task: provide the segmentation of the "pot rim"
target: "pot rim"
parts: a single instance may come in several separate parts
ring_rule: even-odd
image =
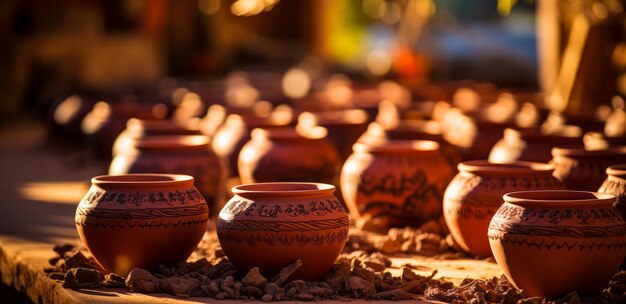
[[[615,165],[609,166],[606,170],[606,174],[608,175],[622,177],[626,177],[626,164],[617,164],[619,165]]]
[[[484,173],[510,173],[515,174],[540,173],[552,173],[556,167],[552,164],[526,161],[515,161],[511,163],[492,163],[487,160],[471,160],[469,161],[465,161],[458,164],[457,168],[459,172]]]
[[[626,155],[626,146],[622,145],[612,146],[606,149],[596,150],[588,150],[584,148],[584,145],[577,145],[573,146],[559,146],[552,148],[551,153],[553,157],[560,156],[566,156],[570,155],[575,156],[592,156],[615,155]]]
[[[436,152],[440,149],[440,145],[436,141],[428,140],[388,140],[385,141],[378,144],[372,145],[357,142],[353,146],[353,151],[356,152],[379,153],[397,153],[430,152]]]
[[[255,196],[261,196],[265,197],[270,196],[276,197],[309,196],[333,195],[336,187],[330,184],[313,182],[265,182],[263,183],[254,183],[244,184],[232,187],[231,190],[233,194],[246,197]]]
[[[153,136],[148,136],[138,139],[135,145],[136,148],[141,149],[168,149],[185,147],[184,148],[209,148],[210,140],[206,135],[155,135]]]
[[[91,180],[92,185],[96,185],[102,187],[120,186],[125,187],[150,186],[152,187],[157,186],[171,186],[189,184],[193,185],[194,177],[189,175],[177,174],[163,174],[155,173],[151,174],[145,173],[134,173],[132,174],[108,175],[101,175],[93,177]]]
[[[587,191],[567,190],[534,190],[532,191],[519,191],[506,193],[503,197],[505,202],[524,207],[560,207],[562,208],[569,207],[596,206],[601,205],[611,206],[616,200],[616,196],[611,194]]]

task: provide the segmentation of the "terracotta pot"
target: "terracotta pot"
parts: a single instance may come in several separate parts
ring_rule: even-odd
[[[436,141],[440,146],[441,153],[454,168],[462,159],[461,149],[460,148],[449,143],[443,138],[443,134],[441,130],[441,124],[436,121],[429,121],[403,120],[395,127],[382,130],[383,136],[390,140],[427,140]],[[369,128],[375,128],[376,124],[371,124]],[[372,130],[372,133],[377,133],[377,131]]]
[[[151,136],[137,140],[133,149],[116,156],[111,163],[109,169],[109,174],[144,173],[162,173],[185,174],[193,176],[195,180],[195,184],[211,208],[219,209],[215,205],[218,197],[221,193],[222,182],[225,178],[221,161],[210,148],[208,138],[201,135],[173,136]]]
[[[348,237],[349,221],[347,212],[333,194],[335,187],[329,184],[313,183],[260,183],[236,186],[232,190],[234,195],[221,211],[217,220],[217,234],[224,253],[241,273],[247,273],[252,267],[258,267],[263,275],[268,278],[272,277],[284,267],[299,259],[303,262],[302,267],[291,276],[292,280],[300,279],[310,281],[315,281],[323,277],[330,269],[341,252]]]
[[[508,192],[528,190],[559,189],[565,189],[563,183],[553,177],[554,166],[548,164],[518,161],[511,164],[495,164],[482,160],[462,162],[458,166],[459,172],[450,183],[445,192],[443,205],[444,217],[451,234],[462,249],[476,256],[489,258],[492,254],[487,237],[487,232],[490,220],[504,201],[502,196]]]
[[[430,219],[435,219],[439,217],[442,211],[441,207],[444,189],[453,175],[452,169],[439,150],[439,145],[433,141],[390,141],[377,145],[355,144],[353,153],[344,164],[341,175],[341,185],[344,198],[353,218],[357,218],[365,214],[369,214],[374,217],[389,217],[391,226],[419,225]]]
[[[256,129],[252,131],[250,140],[242,149],[239,155],[239,172],[242,183],[289,181],[307,181],[314,182],[335,183],[341,166],[341,159],[336,149],[325,137],[326,130],[322,127],[317,127],[315,134],[311,132],[305,136],[300,134],[291,128],[279,128],[266,130],[262,129]]]
[[[339,153],[342,159],[346,159],[352,152],[352,146],[363,133],[367,130],[367,126],[369,122],[368,114],[364,110],[358,109],[350,109],[348,110],[337,110],[311,113],[307,112],[300,114],[298,121],[298,127],[310,128],[316,126],[322,126],[328,130],[327,138],[335,147]]]
[[[519,160],[545,163],[551,161],[551,149],[556,146],[582,144],[580,131],[577,127],[576,129],[569,128],[557,134],[543,134],[539,129],[527,129],[523,130],[509,129],[505,129],[503,133],[503,138],[496,143],[491,149],[488,160],[493,163],[511,163]]]
[[[600,292],[618,270],[620,265],[626,256],[626,224],[614,207],[615,195],[570,190],[548,191],[528,191],[508,193],[504,197],[505,203],[500,207],[490,223],[488,234],[490,245],[497,262],[506,276],[517,288],[525,290],[529,296],[557,297],[576,290],[583,295]]]
[[[555,165],[555,176],[562,180],[568,189],[575,190],[596,191],[606,178],[606,170],[609,166],[619,164],[626,163],[626,146],[618,146],[600,150],[587,150],[581,146],[573,146],[571,147],[556,147],[552,149],[553,158],[551,162]]]
[[[606,169],[607,178],[603,183],[598,190],[599,193],[606,193],[611,194],[616,196],[616,201],[615,205],[625,219],[626,219],[626,164],[622,164],[611,166]]]
[[[92,185],[76,209],[75,221],[79,236],[88,249],[105,270],[125,276],[136,266],[150,270],[158,269],[159,264],[170,265],[186,260],[196,247],[207,229],[208,209],[205,201],[193,184],[193,177],[186,175],[156,174],[131,174],[125,175],[93,177]]]
[[[170,120],[145,120],[132,118],[127,121],[125,129],[119,135],[114,142],[112,152],[113,157],[122,152],[133,148],[137,140],[148,136],[165,135],[201,135],[199,127],[185,126]]]
[[[250,140],[250,132],[255,128],[269,129],[270,128],[287,126],[291,121],[291,119],[284,119],[274,116],[266,117],[244,116],[230,114],[224,123],[216,132],[212,140],[212,147],[216,154],[227,163],[228,172],[227,176],[232,177],[239,175],[238,168],[238,156],[245,143]]]

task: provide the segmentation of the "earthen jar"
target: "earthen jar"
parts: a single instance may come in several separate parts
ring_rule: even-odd
[[[341,157],[344,161],[352,152],[352,146],[362,134],[366,131],[369,120],[368,114],[364,110],[358,109],[350,109],[346,110],[332,110],[320,112],[305,112],[300,114],[298,118],[298,127],[303,128],[309,128],[317,126],[321,126],[327,129],[328,133],[327,137],[330,142],[335,146]]]
[[[349,220],[347,212],[333,194],[335,187],[329,184],[313,183],[259,183],[236,186],[232,190],[234,195],[220,212],[217,221],[217,234],[223,251],[240,273],[247,273],[252,267],[258,267],[265,277],[270,278],[278,273],[282,268],[291,264],[299,258],[303,265],[289,278],[311,281],[319,280],[328,272],[343,249],[348,236]]]
[[[582,144],[580,131],[577,127],[576,129],[569,128],[561,132],[554,134],[543,134],[539,129],[505,129],[503,133],[503,138],[498,141],[491,149],[488,160],[493,163],[511,163],[518,160],[547,163],[551,160],[551,149],[556,146],[571,145],[577,145]]]
[[[242,116],[235,114],[231,114],[227,118],[224,124],[218,129],[213,138],[211,143],[212,147],[216,154],[226,162],[228,171],[227,176],[234,177],[239,175],[238,168],[238,157],[243,145],[250,140],[250,132],[255,128],[259,128],[268,129],[276,127],[285,127],[291,122],[291,118],[285,119],[276,116],[260,117],[250,115]]]
[[[612,194],[616,196],[616,201],[615,206],[626,220],[626,164],[621,164],[612,166],[606,169],[607,178],[603,183],[598,190],[599,193],[607,193]]]
[[[333,184],[336,182],[341,165],[341,159],[335,147],[325,138],[326,130],[322,127],[316,127],[314,132],[302,135],[292,128],[287,127],[264,130],[256,129],[251,132],[251,139],[241,150],[238,161],[241,183],[292,181],[320,182]]]
[[[557,297],[575,291],[582,295],[595,294],[607,287],[609,281],[618,270],[626,255],[626,224],[614,206],[615,195],[566,190],[556,191],[544,191],[528,191],[508,193],[504,197],[505,203],[498,209],[489,226],[488,237],[495,259],[508,279],[519,289],[523,289],[530,296]]]
[[[183,125],[174,121],[166,120],[145,120],[134,118],[132,118],[127,121],[125,129],[118,136],[113,145],[113,149],[112,153],[113,157],[126,150],[131,150],[137,140],[148,136],[165,135],[201,135],[200,128],[189,125]]]
[[[587,150],[582,146],[556,147],[552,149],[552,154],[553,158],[551,162],[555,165],[555,176],[564,182],[568,189],[575,190],[596,191],[606,178],[606,170],[609,166],[619,164],[626,163],[626,146],[618,146],[597,150]]]
[[[482,160],[462,162],[458,166],[459,172],[450,183],[445,192],[443,205],[444,217],[451,234],[462,249],[476,256],[483,257],[488,257],[492,255],[487,236],[487,232],[490,220],[503,202],[502,196],[508,192],[528,190],[564,189],[564,185],[553,176],[554,166],[543,163],[517,161],[510,164],[495,164]]]
[[[209,140],[206,136],[198,135],[174,135],[170,136],[151,136],[137,140],[133,149],[117,155],[110,164],[109,174],[146,173],[161,173],[186,174],[194,177],[196,186],[212,209],[219,209],[216,205],[216,198],[221,195],[223,182],[225,176],[222,168],[223,164],[211,149],[209,145]]]
[[[92,185],[77,207],[75,221],[79,236],[87,248],[105,270],[126,276],[135,266],[153,271],[158,269],[159,264],[171,266],[181,261],[185,261],[197,246],[207,229],[208,215],[207,205],[201,194],[194,186],[193,177],[186,175],[158,174],[130,174],[124,175],[97,176],[91,180]]]
[[[354,145],[354,152],[345,163],[342,170],[340,180],[343,196],[353,218],[358,218],[365,214],[375,217],[388,217],[392,226],[419,225],[430,219],[436,219],[441,215],[443,194],[445,188],[453,175],[452,168],[441,154],[438,143],[432,141],[389,141],[376,145],[367,145],[358,143]]]

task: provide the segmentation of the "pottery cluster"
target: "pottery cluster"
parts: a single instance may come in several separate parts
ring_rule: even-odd
[[[408,88],[392,82],[360,87],[343,77],[332,77],[315,86],[310,95],[291,100],[278,97],[272,102],[261,100],[268,93],[254,88],[252,80],[234,76],[225,81],[220,94],[201,88],[172,92],[172,102],[147,103],[148,97],[129,102],[97,102],[98,98],[72,96],[58,105],[53,132],[75,134],[75,124],[88,131],[82,138],[87,143],[102,138],[95,149],[111,158],[108,176],[94,177],[91,188],[77,209],[76,224],[82,239],[105,269],[124,273],[130,266],[153,267],[186,259],[206,228],[209,209],[216,220],[216,227],[223,251],[242,274],[256,266],[267,277],[299,259],[303,264],[293,279],[317,280],[327,272],[347,241],[349,221],[384,220],[392,227],[419,226],[429,222],[444,222],[456,244],[471,256],[494,257],[510,280],[533,295],[553,296],[572,289],[590,293],[600,287],[624,258],[620,211],[626,215],[625,190],[626,136],[619,124],[604,124],[592,118],[584,120],[544,110],[536,95],[504,93],[491,86],[473,83],[451,86]],[[569,280],[538,272],[535,267],[568,274]],[[566,272],[562,265],[568,256],[581,266]],[[110,246],[110,239],[120,239],[119,246]],[[584,285],[585,279],[600,283]]]

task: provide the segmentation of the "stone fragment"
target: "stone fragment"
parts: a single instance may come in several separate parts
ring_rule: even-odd
[[[262,288],[265,283],[267,283],[267,279],[261,274],[258,267],[253,267],[242,279],[242,283],[246,286],[250,286],[260,288]]]
[[[348,280],[346,285],[348,291],[354,296],[364,298],[368,298],[372,296],[376,293],[376,289],[374,284],[369,282],[362,278],[357,276],[351,276]]]
[[[291,264],[285,267],[275,276],[271,278],[270,282],[274,283],[279,286],[286,282],[291,276],[294,272],[298,270],[302,265],[302,260],[298,259]]]
[[[127,277],[125,282],[127,287],[133,292],[144,293],[146,294],[151,293],[156,293],[159,289],[159,280],[155,277],[148,271],[144,269],[138,268],[134,268]]]
[[[72,272],[78,283],[95,283],[102,282],[102,278],[100,274],[97,270],[89,268],[79,267],[75,268],[73,268],[68,271]]]
[[[251,286],[244,286],[241,290],[241,294],[245,295],[246,296],[258,299],[263,295],[263,290],[262,290],[259,288]]]
[[[159,285],[163,291],[173,295],[189,295],[195,290],[200,289],[200,281],[192,277],[187,275],[183,276],[176,276],[165,278],[159,280]]]
[[[413,296],[409,293],[408,292],[401,289],[396,289],[392,290],[384,291],[376,293],[372,296],[373,299],[380,300],[390,300],[394,301],[405,300],[412,300]]]

